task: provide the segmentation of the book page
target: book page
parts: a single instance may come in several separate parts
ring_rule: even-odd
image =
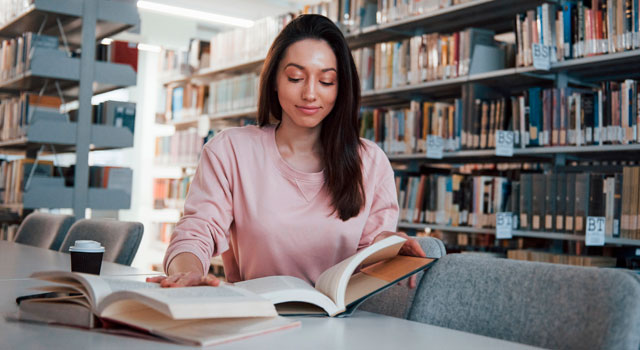
[[[399,236],[390,236],[369,246],[351,257],[346,259],[330,268],[321,274],[316,282],[316,289],[326,295],[335,302],[336,306],[343,311],[346,307],[345,300],[345,295],[348,283],[351,276],[358,267],[363,264],[370,264],[396,256],[406,239]]]
[[[249,291],[230,285],[223,285],[216,287],[205,286],[176,288],[154,288],[131,290],[124,290],[113,293],[103,300],[98,309],[98,315],[103,317],[112,303],[122,300],[133,300],[148,307],[152,308],[174,319],[211,318],[229,317],[276,316],[277,312],[271,302]]]
[[[96,275],[66,271],[45,271],[32,274],[31,277],[63,285],[79,292],[86,296],[94,311],[104,298],[115,291],[137,289],[160,288],[157,283],[151,283],[108,277],[101,277]],[[47,286],[45,290],[52,291],[57,291]]]
[[[107,319],[148,331],[153,334],[179,343],[204,346],[219,344],[234,340],[241,339],[273,331],[291,328],[299,326],[301,322],[279,317],[223,318],[213,319],[173,320],[161,313],[152,309],[144,309],[133,312],[109,315]],[[121,308],[126,310],[128,301],[119,302],[124,303]]]
[[[278,309],[281,314],[280,310],[287,310],[287,314],[296,305],[300,303],[309,303],[321,308],[330,316],[338,311],[336,304],[326,296],[301,279],[290,276],[270,276],[241,282],[234,283],[236,286],[253,292],[269,300],[274,304],[291,303],[287,306]],[[299,314],[307,314],[308,307],[301,307],[294,313]],[[312,313],[317,314],[317,309]]]

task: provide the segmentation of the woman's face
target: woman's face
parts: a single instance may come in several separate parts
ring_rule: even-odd
[[[282,108],[282,116],[284,124],[290,122],[299,127],[316,128],[334,107],[338,89],[337,72],[337,59],[329,45],[324,40],[306,39],[297,42],[288,47],[283,58],[280,62],[277,73],[276,86],[279,102]]]

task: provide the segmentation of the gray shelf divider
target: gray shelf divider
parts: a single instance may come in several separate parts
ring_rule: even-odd
[[[136,2],[131,0],[36,0],[28,10],[0,28],[0,36],[13,37],[27,31],[37,32],[46,17],[44,34],[58,35],[56,18],[60,20],[71,45],[81,45],[83,54],[80,58],[70,58],[63,50],[36,49],[28,71],[10,80],[0,82],[0,90],[38,90],[49,79],[58,81],[66,95],[77,96],[79,105],[77,122],[71,123],[67,115],[45,110],[34,110],[26,135],[15,142],[4,142],[0,147],[13,148],[25,147],[35,143],[61,145],[76,152],[74,187],[65,187],[63,177],[33,177],[23,195],[23,208],[72,208],[76,219],[84,218],[86,208],[114,210],[130,208],[131,199],[130,190],[88,187],[89,171],[88,158],[91,145],[96,149],[123,148],[133,146],[133,133],[127,128],[103,125],[93,125],[91,121],[92,110],[91,99],[93,94],[136,84],[136,73],[130,65],[95,61],[95,41],[139,24]],[[53,90],[55,84],[50,84],[49,91]]]
[[[37,32],[46,17],[43,34],[58,35],[56,17],[60,19],[70,45],[79,46],[83,44],[81,33],[81,23],[77,20],[83,17],[84,0],[34,0],[29,9],[0,28],[0,37],[13,37],[25,32]],[[97,21],[95,25],[95,39],[102,39],[132,27],[138,26],[140,22],[135,1],[127,0],[100,0],[97,5]]]
[[[119,127],[104,125],[91,125],[91,142],[94,147],[98,149],[106,149],[125,148],[133,146],[133,134],[127,127]]]

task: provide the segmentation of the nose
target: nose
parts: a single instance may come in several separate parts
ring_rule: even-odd
[[[306,83],[303,90],[302,94],[302,98],[305,100],[310,101],[314,101],[316,98],[315,88],[315,84],[309,79]]]

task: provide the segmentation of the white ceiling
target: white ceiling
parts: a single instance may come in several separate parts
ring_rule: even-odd
[[[305,5],[319,3],[320,0],[219,0],[183,0],[179,2],[172,0],[150,0],[150,1],[173,6],[177,6],[186,8],[246,19],[255,20],[261,18],[280,14],[298,9]]]
[[[208,40],[217,32],[225,31],[236,28],[232,26],[207,22],[200,22],[196,20],[140,9],[141,29],[139,34],[127,33],[121,33],[115,37],[121,40],[140,42],[172,48],[184,48],[188,43],[189,38],[197,38]],[[179,2],[172,0],[147,0],[153,2],[223,15],[252,20],[297,11],[305,5],[318,3],[323,0],[183,0]]]

